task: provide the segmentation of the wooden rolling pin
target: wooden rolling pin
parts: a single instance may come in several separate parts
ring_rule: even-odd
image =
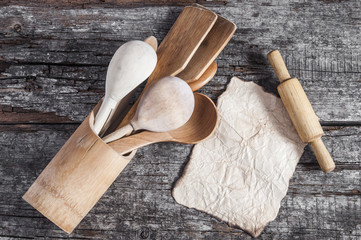
[[[302,87],[297,78],[291,78],[284,62],[278,50],[274,50],[268,54],[268,59],[281,83],[277,88],[280,96],[291,119],[302,141],[306,143],[310,143],[315,154],[322,171],[327,172],[332,171],[335,167],[333,160],[322,141],[321,137],[324,133],[322,128],[314,111]]]

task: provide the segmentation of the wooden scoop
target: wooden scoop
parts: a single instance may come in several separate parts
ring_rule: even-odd
[[[186,124],[181,127],[171,131],[165,132],[155,132],[145,131],[126,137],[120,139],[110,143],[109,144],[112,148],[120,154],[123,155],[133,150],[153,143],[162,142],[175,142],[189,144],[195,144],[209,137],[215,131],[218,121],[218,114],[217,109],[213,101],[203,94],[198,93],[194,93],[195,101],[195,105],[193,113],[191,117]]]
[[[170,77],[165,77],[153,84],[145,91],[139,103],[135,115],[129,124],[105,137],[103,141],[107,143],[113,141],[131,133],[131,132],[139,130],[147,130],[155,132],[164,132],[173,130],[180,127],[186,123],[192,115],[194,107],[194,98],[192,90],[186,82],[179,78],[168,76]]]
[[[217,63],[213,62],[198,80],[195,81],[188,84],[190,88],[191,88],[193,92],[199,89],[209,82],[214,76],[216,74],[217,68]],[[110,128],[108,132],[111,133],[113,128],[114,130],[119,123],[115,122],[117,118],[122,118],[122,116],[124,117],[122,110],[124,110],[124,104],[127,104],[128,100],[126,98],[124,102],[122,101],[124,100],[121,101],[122,105],[120,105],[118,109],[117,107],[114,115],[115,116],[111,115],[111,119],[109,122],[115,125],[109,126],[107,126],[107,129]]]
[[[127,106],[130,101],[136,90],[136,87],[118,102],[114,109],[110,114],[108,118],[103,126],[102,130],[98,133],[99,137],[101,137],[110,130],[112,130],[116,128],[120,122],[120,120],[118,123],[117,119],[121,119],[125,116],[124,111],[129,112],[127,111],[131,108],[127,107]],[[150,45],[154,50],[156,52],[158,47],[158,43],[157,39],[153,36],[149,36],[143,41],[146,43]],[[194,84],[198,85],[197,83]]]
[[[157,55],[151,46],[143,41],[129,41],[121,46],[116,52],[112,58],[109,65],[106,78],[106,91],[104,99],[100,108],[95,118],[94,126],[94,130],[98,135],[106,122],[109,116],[118,103],[131,91],[142,82],[146,80],[153,71],[157,62]]]

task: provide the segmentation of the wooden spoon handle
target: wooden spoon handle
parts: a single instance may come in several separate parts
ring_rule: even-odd
[[[120,154],[123,155],[127,153],[150,144],[157,142],[157,138],[154,137],[154,133],[148,131],[144,131],[139,133],[119,139],[115,141],[109,143],[110,148],[111,147]],[[158,133],[161,134],[168,134],[166,133]]]
[[[134,130],[131,124],[128,124],[115,131],[103,138],[103,140],[106,144],[107,143],[114,141],[132,133],[133,129]]]
[[[97,114],[94,121],[94,132],[98,135],[102,129],[104,125],[107,121],[109,117],[109,116],[117,104],[117,102],[109,97],[106,96],[103,101],[99,110],[97,113]]]

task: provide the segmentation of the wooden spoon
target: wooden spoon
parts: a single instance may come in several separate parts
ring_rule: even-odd
[[[165,132],[173,130],[180,127],[186,123],[192,115],[194,107],[194,98],[192,90],[187,83],[180,78],[169,76],[170,77],[165,77],[153,84],[145,91],[139,103],[135,115],[129,124],[105,137],[103,141],[107,143],[113,141],[131,133],[131,132],[143,129],[155,132]]]
[[[130,41],[122,45],[116,52],[110,62],[107,73],[106,80],[106,93],[102,104],[95,118],[94,125],[94,130],[96,134],[99,134],[110,114],[120,100],[124,97],[143,81],[147,79],[149,75],[153,72],[157,62],[157,55],[151,46],[143,41],[139,41]]]
[[[145,131],[108,143],[112,148],[120,154],[123,155],[131,151],[150,144],[160,142],[176,142],[188,144],[195,144],[209,137],[215,131],[218,121],[218,114],[217,109],[213,101],[203,94],[198,93],[194,93],[195,101],[195,107],[192,115],[186,124],[181,127],[171,131],[165,132],[155,132]]]
[[[203,84],[198,81],[202,78],[203,73],[210,68],[216,68],[216,66],[211,66],[215,59],[225,47],[233,35],[236,29],[235,24],[222,17],[218,16],[217,17],[216,21],[209,32],[196,51],[190,60],[187,65],[182,71],[178,71],[176,76],[181,78],[191,85],[192,89],[198,89],[206,83]],[[134,115],[135,107],[128,112],[128,113],[122,121],[117,128],[124,126],[132,117]],[[205,11],[210,11],[201,5],[195,4],[191,7],[196,8]],[[167,39],[166,37],[162,43],[163,44]]]
[[[213,62],[198,80],[195,81],[188,84],[190,88],[191,88],[193,92],[199,89],[209,82],[214,76],[216,74],[217,68],[217,63],[215,62]],[[119,137],[113,138],[115,139],[113,140],[121,138],[119,136],[122,136],[122,134],[118,134],[118,136]],[[112,116],[112,122],[114,122],[116,118],[115,117],[115,116]],[[121,116],[121,113],[118,113],[116,116]],[[112,132],[109,132],[109,136],[111,133]],[[105,137],[103,140],[106,139]],[[114,125],[114,127],[113,130],[115,127]],[[122,109],[124,109],[123,107]],[[123,116],[124,118],[124,115]]]
[[[112,132],[119,124],[129,110],[130,108],[128,105],[130,101],[136,90],[137,89],[135,89],[130,92],[124,97],[118,103],[109,116],[101,131],[98,133],[99,137],[103,137],[105,133],[106,134]],[[153,36],[149,36],[143,41],[145,42],[151,46],[154,50],[156,52],[158,47],[158,43],[157,39]]]
[[[214,76],[217,70],[217,66],[216,62],[213,62],[203,74],[200,78],[200,79],[196,81],[189,84],[190,88],[191,86],[192,91],[195,91],[202,87],[211,80]],[[141,138],[145,138],[150,137],[151,140],[152,136],[153,138],[155,133],[146,131],[141,134],[135,134]],[[136,153],[136,149],[131,152],[131,153],[124,157],[128,159],[132,159]],[[192,144],[197,143],[197,141],[191,142],[184,142],[180,141],[178,142]],[[197,97],[199,97],[199,93],[195,93],[195,101],[197,101]],[[206,138],[206,136],[204,135],[198,135],[198,137],[202,138]],[[206,130],[202,133],[206,134],[208,130]],[[202,98],[205,95],[201,95]],[[200,139],[198,142],[202,140],[204,139]],[[167,139],[163,140],[166,141],[166,140]],[[133,138],[129,139],[130,140]],[[192,139],[195,140],[197,139]],[[173,141],[176,142],[178,141]]]
[[[145,87],[144,90],[154,82],[165,76],[175,76],[179,73],[184,70],[195,53],[215,23],[218,16],[213,12],[207,9],[201,8],[194,6],[186,6],[183,10],[162,42],[157,50],[158,60],[157,66],[149,78]],[[127,124],[134,116],[140,97],[136,102],[124,118],[117,128],[118,129]]]
[[[213,62],[198,80],[188,84],[192,90],[193,92],[201,88],[213,78],[217,70],[217,63],[215,62]],[[113,130],[111,130],[116,128],[117,124],[119,124],[114,121],[118,118],[124,117],[123,113],[125,108],[124,106],[119,106],[119,108],[116,108],[116,112],[113,117],[112,115],[110,121],[107,121],[115,124],[114,126],[110,126],[109,129],[108,133],[111,134]],[[124,104],[123,105],[127,103],[128,101],[123,102],[124,99],[120,102]]]

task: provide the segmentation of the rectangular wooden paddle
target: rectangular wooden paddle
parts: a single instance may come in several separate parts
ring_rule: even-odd
[[[183,10],[170,30],[160,45],[157,51],[158,60],[156,68],[148,79],[145,89],[152,83],[165,76],[175,76],[185,68],[215,23],[218,16],[210,10],[193,6],[186,6]],[[133,106],[117,128],[118,129],[130,121],[134,115],[140,98],[140,96],[137,101]]]
[[[200,78],[202,75],[214,61],[227,44],[233,35],[236,29],[236,25],[233,23],[222,17],[218,16],[218,17],[214,25],[204,40],[201,44],[192,58],[185,69],[176,76],[184,80],[189,83],[193,82]],[[193,6],[205,9],[202,5],[194,4]]]

